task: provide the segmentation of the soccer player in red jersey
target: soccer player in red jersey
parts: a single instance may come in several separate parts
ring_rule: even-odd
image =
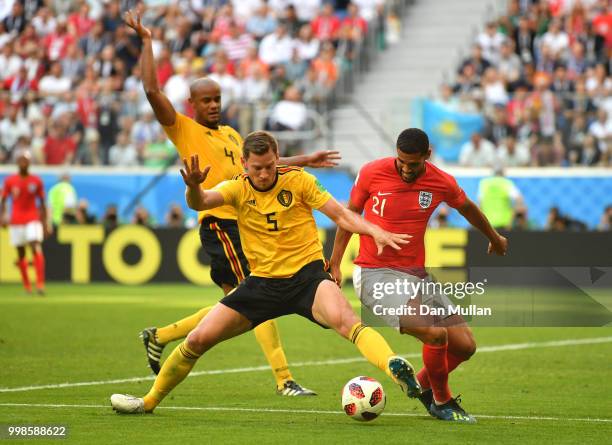
[[[378,256],[376,247],[369,238],[361,236],[359,254],[355,261],[353,283],[363,305],[371,309],[377,304],[408,306],[418,302],[440,308],[453,304],[442,294],[434,295],[410,294],[411,287],[394,286],[398,281],[402,283],[433,282],[432,278],[424,271],[425,259],[424,237],[429,218],[437,207],[443,202],[456,209],[473,226],[482,232],[490,241],[488,251],[500,255],[506,255],[508,240],[495,231],[479,208],[467,197],[454,178],[428,161],[431,151],[426,133],[416,128],[410,128],[401,133],[397,141],[397,157],[388,157],[368,163],[361,170],[352,189],[348,208],[360,214],[365,211],[364,218],[390,232],[411,234],[411,242],[395,252],[387,248]],[[422,351],[424,366],[417,376],[423,390],[420,399],[431,415],[443,420],[472,423],[476,420],[460,407],[457,399],[452,398],[448,383],[448,374],[475,353],[476,345],[471,331],[460,315],[433,317],[421,317],[417,315],[388,312],[382,319],[403,334],[413,335],[424,343]],[[338,283],[342,280],[340,265],[347,245],[352,234],[338,227],[329,269]]]
[[[41,247],[41,243],[48,232],[46,220],[46,209],[43,183],[40,177],[29,174],[30,158],[30,153],[24,150],[17,159],[18,174],[9,176],[5,179],[0,202],[0,221],[3,227],[7,227],[6,208],[7,198],[12,197],[12,209],[10,221],[8,225],[11,244],[17,248],[18,256],[18,266],[20,270],[23,284],[25,289],[28,293],[32,292],[27,270],[27,261],[25,257],[27,244],[31,247],[36,274],[36,290],[39,295],[44,295],[45,277],[45,261]],[[35,203],[38,198],[39,204]]]

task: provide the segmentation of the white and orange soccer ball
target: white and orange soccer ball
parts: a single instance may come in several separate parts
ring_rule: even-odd
[[[351,379],[344,387],[342,393],[342,407],[346,414],[353,419],[359,421],[370,421],[378,417],[384,410],[386,403],[386,397],[382,385],[376,380],[370,377],[362,376]]]

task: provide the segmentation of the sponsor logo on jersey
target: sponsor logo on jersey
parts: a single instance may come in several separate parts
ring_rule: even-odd
[[[420,207],[424,209],[429,208],[432,202],[432,198],[433,196],[432,192],[423,191],[419,191],[419,203]]]
[[[252,200],[248,200],[245,202],[249,205],[256,206],[256,200],[254,199],[250,199]]]
[[[290,191],[282,189],[278,194],[277,197],[278,202],[285,207],[289,207],[291,205],[293,198],[292,194]]]

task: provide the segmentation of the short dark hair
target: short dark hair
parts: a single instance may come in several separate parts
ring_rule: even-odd
[[[420,129],[416,128],[409,128],[401,132],[397,140],[397,148],[404,153],[411,154],[417,153],[420,154],[426,154],[429,149],[429,139],[426,133]]]
[[[278,145],[276,139],[269,133],[265,131],[254,131],[247,135],[243,143],[243,155],[244,159],[248,159],[250,154],[253,153],[259,155],[266,154],[270,149],[276,154],[278,154]]]

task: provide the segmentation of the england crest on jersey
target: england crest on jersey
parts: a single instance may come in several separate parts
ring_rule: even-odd
[[[429,208],[432,202],[433,193],[425,191],[420,191],[419,194],[419,203],[420,207],[424,209]]]

